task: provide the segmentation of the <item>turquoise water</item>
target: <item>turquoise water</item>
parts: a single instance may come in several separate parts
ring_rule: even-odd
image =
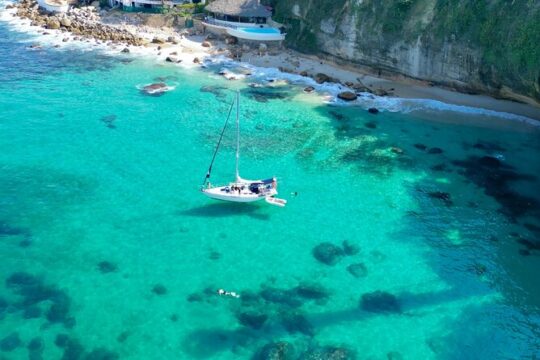
[[[0,357],[8,359],[112,358],[131,359],[274,359],[260,350],[267,344],[286,341],[292,349],[284,359],[323,359],[326,347],[337,347],[356,359],[534,359],[540,351],[539,213],[540,132],[531,126],[461,113],[432,112],[417,115],[383,112],[373,116],[362,108],[331,106],[293,86],[270,89],[249,89],[244,82],[228,82],[213,74],[219,69],[189,70],[126,57],[113,57],[95,52],[56,49],[28,50],[25,35],[15,33],[0,22],[0,249]],[[234,91],[242,89],[242,126],[241,173],[244,178],[278,177],[280,196],[290,201],[284,209],[261,204],[232,204],[212,201],[198,192]],[[234,130],[228,129],[212,175],[212,182],[228,182],[234,174]],[[158,97],[143,95],[137,88],[162,79],[175,89]],[[327,263],[316,260],[312,251],[322,243],[333,243]],[[218,297],[215,292],[220,288],[241,293],[241,299]],[[349,255],[344,254],[343,241],[347,242]]]

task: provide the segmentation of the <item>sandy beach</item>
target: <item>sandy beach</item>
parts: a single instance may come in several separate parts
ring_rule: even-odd
[[[382,91],[387,99],[431,100],[456,106],[447,110],[458,110],[462,107],[484,109],[489,111],[517,115],[518,120],[525,118],[540,120],[540,107],[506,100],[501,100],[482,95],[471,95],[433,86],[409,78],[387,79],[355,69],[349,68],[324,60],[302,54],[282,47],[270,46],[268,51],[261,55],[257,44],[247,45],[238,45],[234,48],[213,36],[207,42],[207,35],[196,29],[178,29],[171,27],[153,27],[143,24],[139,15],[126,13],[116,10],[101,10],[99,21],[104,24],[133,34],[146,40],[146,44],[142,46],[128,46],[112,42],[88,39],[58,30],[51,30],[31,25],[29,20],[17,18],[14,9],[3,10],[2,20],[11,22],[16,28],[37,35],[43,42],[59,47],[81,44],[114,53],[127,52],[137,56],[149,56],[159,61],[176,63],[180,66],[194,68],[204,66],[204,61],[216,61],[231,60],[231,54],[236,50],[241,49],[241,58],[236,60],[255,67],[270,69],[281,69],[277,73],[286,80],[288,76],[293,76],[298,80],[299,74],[304,74],[306,86],[314,86],[316,91],[322,90],[311,78],[321,72],[338,82],[332,85],[334,97],[341,91],[353,90],[343,84],[361,84],[376,93]]]

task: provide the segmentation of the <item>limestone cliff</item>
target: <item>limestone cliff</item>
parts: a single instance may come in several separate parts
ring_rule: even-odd
[[[275,9],[274,19],[286,25],[288,33],[286,41],[288,45],[301,51],[334,57],[352,64],[366,66],[385,71],[474,92],[486,92],[492,95],[524,100],[523,95],[540,104],[540,0],[304,0],[267,0]]]

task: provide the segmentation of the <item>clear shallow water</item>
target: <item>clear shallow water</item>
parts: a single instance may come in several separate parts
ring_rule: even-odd
[[[492,126],[493,120],[461,113],[430,113],[423,117],[387,112],[374,116],[359,108],[330,106],[289,87],[266,90],[244,88],[244,83],[226,82],[209,71],[199,72],[97,54],[49,49],[30,51],[20,41],[26,37],[0,26],[0,62],[2,70],[0,105],[0,280],[0,350],[5,358],[22,359],[39,354],[45,359],[76,358],[102,347],[124,359],[249,359],[267,343],[287,340],[295,349],[294,359],[323,346],[341,346],[355,353],[358,359],[386,359],[389,353],[408,359],[497,359],[532,358],[539,352],[540,299],[538,233],[539,220],[538,189],[540,133],[530,127]],[[260,204],[238,206],[209,200],[198,193],[232,94],[222,88],[242,88],[242,176],[250,178],[278,175],[281,195],[290,201],[284,210]],[[341,247],[344,240],[360,248],[358,254],[339,257],[333,266],[314,259],[313,248],[326,241]],[[230,180],[233,171],[234,131],[229,131],[213,172],[214,182]],[[144,96],[137,88],[160,78],[176,88],[160,97]],[[220,298],[213,293],[219,288],[240,292],[241,300]],[[366,300],[361,308],[361,296],[378,291],[392,295]],[[43,343],[41,352],[27,349],[38,337]],[[398,146],[404,154],[391,151]]]

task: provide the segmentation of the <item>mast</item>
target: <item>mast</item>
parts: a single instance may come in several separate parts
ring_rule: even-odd
[[[240,143],[239,138],[240,134],[239,129],[239,109],[240,91],[237,91],[237,99],[236,103],[237,107],[236,118],[237,140],[236,155],[236,181],[238,182],[240,181],[239,170],[239,149]]]

